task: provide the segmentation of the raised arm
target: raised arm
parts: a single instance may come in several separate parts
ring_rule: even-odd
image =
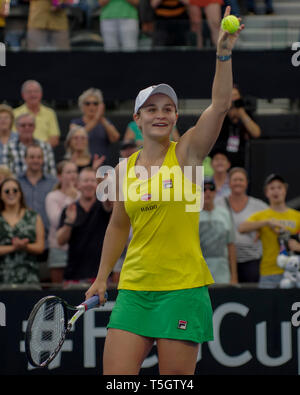
[[[27,252],[36,255],[42,254],[44,252],[45,244],[45,231],[43,223],[41,218],[40,215],[37,215],[36,222],[36,240],[32,243],[28,243],[25,248]]]
[[[210,151],[214,144],[220,132],[225,116],[231,105],[231,100],[233,83],[231,54],[235,43],[240,33],[244,27],[242,24],[236,33],[230,34],[224,31],[220,27],[220,31],[217,48],[217,52],[216,69],[212,89],[212,103],[202,114],[194,127],[187,131],[180,139],[176,152],[181,165],[201,165],[203,161]],[[230,7],[226,7],[224,17],[230,15]]]

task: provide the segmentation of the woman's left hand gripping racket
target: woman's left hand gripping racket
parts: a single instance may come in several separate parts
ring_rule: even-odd
[[[70,305],[61,298],[54,296],[48,296],[41,299],[34,307],[29,317],[25,335],[25,351],[30,364],[36,367],[46,367],[53,360],[60,350],[68,333],[70,332],[77,319],[88,310],[99,307],[99,296],[94,296],[77,306]],[[70,310],[77,312],[68,320],[68,314]],[[107,292],[104,299],[107,300]]]

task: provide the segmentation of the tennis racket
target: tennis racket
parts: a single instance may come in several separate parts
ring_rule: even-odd
[[[67,335],[71,330],[77,319],[88,310],[99,307],[99,296],[94,296],[77,306],[70,305],[64,300],[56,296],[46,296],[37,302],[30,314],[25,334],[25,351],[30,364],[36,367],[46,367],[56,356],[60,350],[64,342]],[[69,320],[70,311],[77,311]],[[107,299],[107,293],[105,293],[105,299]]]

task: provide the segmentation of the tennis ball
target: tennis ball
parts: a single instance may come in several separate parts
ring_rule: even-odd
[[[239,29],[240,25],[239,19],[235,16],[234,15],[230,15],[222,19],[221,26],[224,31],[226,31],[231,34],[235,33],[238,29]]]

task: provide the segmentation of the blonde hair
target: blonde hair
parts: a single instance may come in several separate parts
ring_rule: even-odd
[[[78,101],[78,105],[81,110],[82,110],[84,101],[89,97],[92,96],[96,97],[99,101],[99,102],[103,102],[103,95],[101,90],[96,88],[89,88],[89,89],[85,91],[79,96]]]
[[[59,162],[58,162],[56,166],[57,174],[58,176],[62,175],[64,169],[66,165],[71,164],[75,166],[77,170],[77,165],[73,161],[67,160],[63,160]],[[61,183],[60,181],[54,186],[53,190],[57,190],[61,189]]]
[[[229,173],[227,174],[229,174],[229,178],[231,178],[234,174],[239,172],[240,173],[244,174],[245,177],[248,182],[248,174],[246,170],[244,168],[240,167],[232,167],[234,168],[230,169]]]
[[[3,176],[5,180],[5,178],[13,178],[14,176],[13,172],[5,165],[0,165],[0,180]]]
[[[14,123],[14,115],[12,107],[8,105],[4,104],[0,104],[0,113],[6,113],[10,116],[11,120],[10,129],[11,129]]]
[[[73,138],[77,131],[83,131],[86,136],[87,140],[86,148],[83,155],[87,157],[91,157],[88,145],[88,135],[86,131],[82,126],[73,124],[70,128],[65,140],[65,148],[66,152],[64,158],[65,160],[69,160],[70,159],[72,155],[71,140]]]

